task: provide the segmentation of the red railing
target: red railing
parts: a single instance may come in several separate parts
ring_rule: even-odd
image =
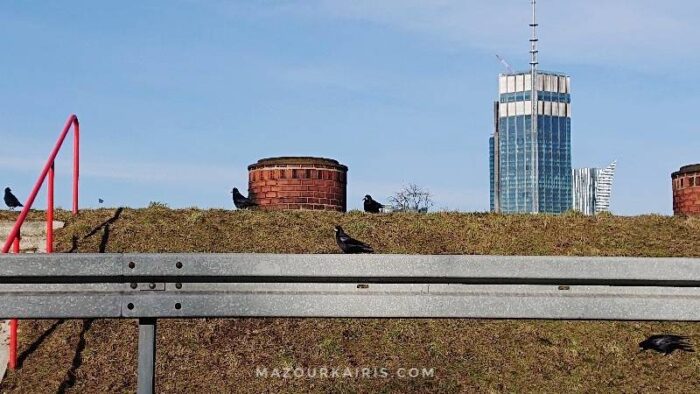
[[[72,211],[73,215],[77,215],[78,211],[79,175],[79,122],[77,116],[72,113],[68,118],[55,146],[51,152],[45,165],[35,184],[1,250],[2,253],[8,253],[11,247],[14,253],[19,253],[21,236],[20,230],[44,182],[48,176],[48,189],[46,218],[47,226],[46,253],[53,253],[53,247],[54,192],[55,160],[69,131],[73,128],[74,134],[73,159],[73,200]],[[10,351],[8,365],[10,369],[15,369],[17,365],[17,319],[12,319],[10,325],[10,341],[9,345]]]

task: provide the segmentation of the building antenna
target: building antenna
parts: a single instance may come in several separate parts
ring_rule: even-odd
[[[531,117],[532,149],[531,162],[533,191],[532,195],[533,213],[539,213],[539,187],[538,154],[538,108],[537,86],[538,76],[538,51],[537,46],[538,40],[537,35],[536,4],[536,0],[531,0],[532,12],[532,22],[529,24],[532,29],[532,37],[530,38],[531,48],[531,59],[530,63],[531,67],[531,100],[532,106]]]
[[[537,29],[538,25],[536,21],[536,0],[531,0],[532,10],[532,22],[529,24],[532,29],[532,36],[530,40],[531,44],[531,49],[530,51],[531,55],[531,59],[530,63],[531,67],[531,72],[536,74],[538,63],[538,55],[537,42],[538,44]]]

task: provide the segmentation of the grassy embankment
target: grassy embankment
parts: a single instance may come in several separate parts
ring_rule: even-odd
[[[700,324],[692,323],[476,320],[286,319],[201,319],[197,320],[164,320],[159,323],[158,387],[161,392],[192,392],[337,391],[341,392],[472,391],[642,391],[692,392],[700,386],[700,356],[681,352],[668,357],[637,351],[636,343],[651,333],[674,332],[691,336],[700,346]],[[577,215],[549,216],[440,213],[377,215],[304,212],[247,212],[154,209],[126,210],[107,227],[100,225],[114,216],[114,210],[85,211],[75,220],[63,211],[57,218],[67,221],[67,227],[57,233],[57,251],[96,252],[220,252],[337,253],[332,227],[339,223],[353,236],[370,242],[379,253],[549,255],[668,256],[700,257],[700,220],[657,216],[624,217],[606,216],[591,218]],[[21,323],[20,344],[24,364],[18,372],[9,372],[0,388],[4,392],[118,392],[135,390],[136,324],[132,321],[118,320],[29,321]],[[434,379],[255,379],[255,366],[356,367],[435,367]],[[0,221],[17,215],[0,213]],[[40,211],[32,217],[42,219]]]

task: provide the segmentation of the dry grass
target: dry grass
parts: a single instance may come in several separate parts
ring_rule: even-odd
[[[561,255],[658,256],[677,256],[700,257],[700,222],[696,219],[649,215],[634,217],[565,215],[559,216],[510,215],[449,213],[369,215],[356,211],[345,214],[329,212],[261,212],[191,209],[177,210],[155,207],[141,210],[125,209],[110,229],[108,252],[257,252],[284,253],[338,253],[333,236],[333,226],[340,223],[348,233],[371,244],[378,253],[421,254]],[[59,232],[57,250],[69,250],[73,235],[79,238],[79,252],[96,252],[100,246],[102,231],[84,240],[86,234],[114,215],[114,210],[84,211],[76,221],[63,211],[58,217],[67,221],[67,228]]]
[[[162,392],[462,392],[485,391],[508,392],[612,392],[694,392],[700,384],[700,359],[696,354],[678,353],[668,356],[637,352],[636,343],[651,333],[674,332],[691,336],[700,345],[700,325],[693,323],[516,321],[510,320],[312,319],[197,319],[159,321],[158,389]],[[106,252],[226,252],[337,253],[332,227],[340,223],[351,235],[370,242],[379,253],[668,256],[700,256],[700,225],[698,220],[658,216],[588,218],[578,215],[550,216],[438,213],[425,215],[403,214],[369,216],[358,212],[343,214],[316,212],[244,212],[154,209],[126,210],[109,227]],[[27,356],[21,370],[8,374],[0,389],[4,392],[119,392],[135,390],[136,324],[128,320],[97,320],[89,322],[71,320],[60,324]],[[435,379],[262,379],[254,377],[255,367],[424,367],[435,368]],[[57,250],[71,250],[74,236],[78,252],[97,252],[105,238],[104,227],[97,227],[114,215],[113,209],[83,212],[77,220],[64,213],[58,216],[69,224],[58,233]],[[20,352],[35,344],[55,322],[31,321],[21,323]]]

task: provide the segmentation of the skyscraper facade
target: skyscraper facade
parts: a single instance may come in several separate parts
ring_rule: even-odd
[[[596,183],[597,173],[596,168],[579,168],[573,169],[572,176],[572,198],[573,196],[572,206],[573,210],[577,211],[590,216],[595,214],[596,200]]]
[[[587,215],[594,215],[603,212],[609,211],[613,180],[616,165],[613,161],[610,165],[604,168],[580,168],[572,170],[572,208]]]
[[[610,208],[610,204],[612,193],[612,186],[616,165],[616,161],[614,161],[608,166],[601,169],[597,169],[596,190],[596,198],[595,213],[608,212]]]
[[[570,77],[561,73],[541,72],[536,73],[536,83],[533,90],[531,72],[502,74],[499,78],[499,101],[495,103],[495,128],[489,142],[490,152],[491,204],[492,211],[507,213],[561,213],[571,208],[572,197],[571,186],[571,110]],[[533,95],[537,104],[533,105]],[[534,109],[537,116],[532,116]]]

